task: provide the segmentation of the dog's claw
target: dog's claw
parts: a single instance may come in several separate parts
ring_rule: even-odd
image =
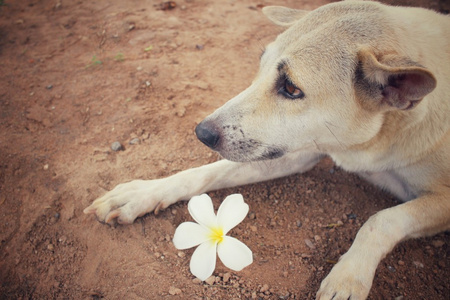
[[[158,215],[160,211],[163,211],[166,207],[163,202],[162,202],[158,203],[158,204],[155,209],[154,212],[155,215]]]

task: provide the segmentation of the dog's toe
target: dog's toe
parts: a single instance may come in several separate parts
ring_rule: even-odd
[[[331,271],[329,275],[322,281],[320,288],[316,296],[316,299],[325,300],[345,300],[349,299],[354,300],[363,300],[367,298],[371,287],[374,271],[370,265],[358,260],[352,259],[351,256],[346,254],[341,259]]]
[[[84,209],[84,214],[95,214],[98,220],[105,223],[112,223],[115,221],[120,224],[131,224],[138,217],[155,210],[155,214],[159,210],[167,207],[177,200],[172,194],[174,192],[167,191],[168,187],[164,182],[159,180],[151,181],[136,180],[128,183],[121,184],[94,201],[90,206]]]

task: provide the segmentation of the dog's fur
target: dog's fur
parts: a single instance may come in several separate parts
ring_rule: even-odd
[[[378,263],[396,244],[405,239],[430,235],[450,229],[450,18],[425,9],[392,7],[373,2],[345,1],[324,6],[311,12],[307,12],[278,7],[267,7],[262,11],[276,24],[287,27],[286,31],[267,47],[261,58],[260,70],[250,87],[224,105],[197,126],[196,133],[200,140],[221,154],[226,160],[181,172],[168,178],[149,181],[134,181],[119,185],[85,209],[85,213],[95,213],[100,221],[110,222],[115,219],[120,223],[132,223],[136,217],[164,208],[173,203],[208,191],[267,180],[311,169],[323,155],[328,155],[343,169],[357,173],[377,185],[393,193],[405,203],[379,212],[370,218],[359,231],[351,248],[342,257],[322,283],[317,295],[317,299],[364,299],[368,295]],[[273,163],[259,164],[252,161],[269,159]]]

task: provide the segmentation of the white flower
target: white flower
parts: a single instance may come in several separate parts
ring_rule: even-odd
[[[190,270],[196,277],[203,281],[212,275],[216,264],[216,252],[225,266],[235,271],[239,271],[249,265],[253,262],[252,252],[245,244],[234,238],[226,235],[229,231],[243,220],[249,211],[249,207],[244,201],[242,195],[238,194],[227,196],[219,208],[216,217],[211,199],[207,194],[202,195],[193,197],[188,204],[188,209],[192,217],[198,223],[190,222],[185,222],[179,225],[175,232],[173,240],[174,246],[179,250],[191,248],[198,245],[192,256],[190,263]]]

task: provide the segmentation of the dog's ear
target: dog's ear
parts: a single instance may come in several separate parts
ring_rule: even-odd
[[[359,64],[356,73],[356,90],[363,93],[371,98],[382,102],[377,103],[387,105],[399,109],[411,109],[423,99],[428,94],[433,91],[436,86],[436,79],[432,73],[420,65],[408,59],[395,54],[388,54],[377,58],[371,50],[365,49],[361,49],[358,53]]]
[[[267,6],[262,8],[262,12],[274,23],[281,26],[290,26],[298,20],[308,13],[308,11],[298,10],[284,7],[280,6]]]

